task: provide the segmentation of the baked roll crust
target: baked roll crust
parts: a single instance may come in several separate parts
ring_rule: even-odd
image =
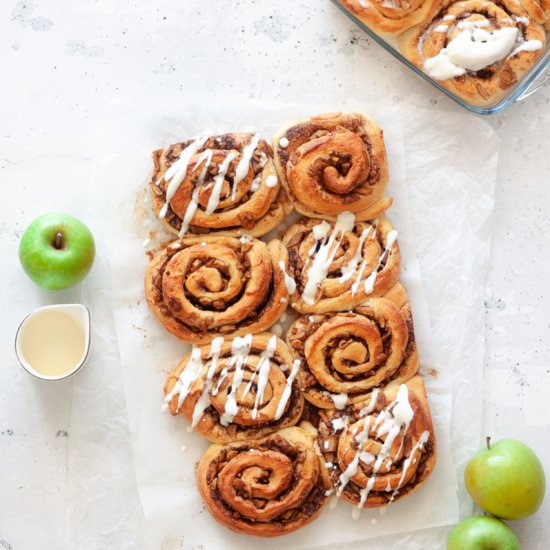
[[[518,0],[463,0],[447,4],[437,15],[406,31],[399,38],[399,49],[406,58],[456,95],[472,104],[481,106],[494,104],[505,94],[538,59],[546,43],[545,32],[541,25],[529,17]],[[497,43],[502,45],[502,51],[488,62],[480,61],[483,52]],[[449,64],[449,53],[451,49],[464,65]],[[476,46],[476,54],[469,50],[473,42]]]
[[[340,0],[340,3],[344,6],[362,22],[377,33],[384,34],[398,34],[411,27],[420,23],[437,12],[440,8],[441,4],[440,0],[393,0],[388,2],[387,0]]]
[[[308,524],[318,516],[327,500],[326,494],[330,488],[328,475],[314,444],[316,432],[313,428],[306,429],[295,427],[285,429],[259,440],[252,440],[224,445],[212,445],[203,456],[197,466],[196,475],[199,490],[207,508],[217,521],[228,528],[242,534],[270,537],[281,535],[294,531]]]
[[[261,332],[274,324],[286,309],[289,295],[285,279],[288,257],[286,250],[277,239],[266,244],[260,240],[206,235],[201,237],[188,237],[175,241],[162,250],[151,261],[145,273],[145,292],[148,304],[152,312],[168,331],[184,341],[197,344],[209,343],[216,336],[241,336],[245,334]]]
[[[418,375],[404,384],[392,384],[383,390],[374,392],[366,400],[349,405],[345,410],[322,410],[318,436],[319,446],[327,464],[336,495],[360,508],[384,506],[416,491],[427,479],[434,469],[436,461],[436,447],[433,427],[423,381]]]
[[[304,315],[293,323],[287,333],[287,342],[295,358],[301,361],[302,366],[299,375],[305,399],[320,409],[343,408],[348,404],[364,400],[376,387],[405,382],[418,371],[418,356],[409,302],[399,306],[385,298],[373,298],[349,312]]]
[[[543,25],[546,31],[550,31],[550,0],[521,0],[521,4],[527,13],[529,17],[538,23]]]
[[[302,415],[304,400],[297,376],[301,363],[294,360],[285,343],[270,332],[257,335],[225,340],[221,337],[216,338],[211,344],[192,349],[168,376],[164,387],[165,403],[172,415],[184,415],[196,431],[211,441],[221,443],[261,438],[273,432],[296,424]]]
[[[332,113],[297,120],[279,131],[273,139],[275,167],[291,201],[298,212],[313,218],[335,219],[342,212],[352,212],[358,220],[366,220],[382,214],[391,204],[391,199],[385,198],[384,194],[388,179],[388,168],[382,130],[373,120],[359,113]]]
[[[273,154],[271,147],[255,133],[228,133],[183,141],[153,152],[154,170],[149,186],[151,193],[153,211],[167,229],[176,235],[214,233],[239,236],[245,234],[260,236],[275,228],[292,210],[292,206],[279,182],[272,162]]]
[[[289,255],[289,273],[296,283],[296,292],[290,296],[292,308],[301,313],[323,313],[333,311],[349,310],[373,296],[383,296],[398,282],[400,269],[400,255],[396,232],[388,219],[384,215],[375,220],[359,222],[345,213],[339,216],[336,222],[331,222],[302,218],[289,227],[283,238],[283,243],[287,248]]]

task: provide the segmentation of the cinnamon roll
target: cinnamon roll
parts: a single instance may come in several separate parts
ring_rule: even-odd
[[[420,23],[437,12],[440,8],[441,4],[440,0],[365,0],[339,0],[341,4],[347,8],[354,16],[374,31],[380,34],[398,34],[411,27]]]
[[[181,236],[187,233],[207,233],[212,232],[230,235],[248,234],[254,236],[261,236],[276,227],[293,208],[280,184],[272,162],[273,153],[270,146],[255,133],[230,133],[187,140],[153,152],[154,169],[150,185],[153,210],[169,231]]]
[[[405,57],[456,95],[474,105],[490,105],[499,100],[538,59],[546,43],[545,31],[540,24],[530,18],[517,0],[463,0],[448,4],[435,16],[408,30],[399,37],[399,47]]]
[[[273,139],[275,165],[281,181],[297,211],[309,217],[333,219],[342,212],[352,212],[358,220],[371,219],[383,213],[391,204],[391,199],[383,197],[389,176],[382,130],[374,121],[359,113],[332,113],[298,120],[281,130]]]
[[[232,530],[242,534],[270,537],[281,535],[297,530],[314,520],[319,514],[327,499],[326,492],[331,488],[326,470],[314,445],[316,430],[295,427],[285,429],[259,440],[251,440],[223,445],[214,444],[208,449],[198,464],[196,472],[198,487],[207,508],[217,521]]]
[[[262,333],[254,336],[250,334],[230,340],[218,336],[208,345],[193,349],[168,376],[164,389],[165,397],[164,403],[173,415],[183,414],[196,430],[211,441],[221,443],[262,437],[279,429],[295,425],[301,417],[304,401],[297,377],[300,367],[300,361],[294,361],[285,343],[274,335],[267,333]]]
[[[339,215],[336,222],[331,222],[302,218],[288,228],[282,240],[289,253],[289,274],[296,282],[296,292],[291,295],[291,303],[293,308],[302,313],[323,313],[332,311],[349,310],[373,296],[383,296],[395,285],[399,278],[400,266],[400,256],[396,232],[387,218],[383,216],[368,222],[358,222],[348,213]]]
[[[373,392],[367,400],[349,405],[344,411],[332,410],[320,411],[320,420],[318,442],[326,463],[337,496],[357,506],[356,514],[363,508],[384,506],[402,498],[416,490],[424,483],[434,469],[436,460],[436,443],[424,385],[420,377],[416,376],[404,384],[392,384],[382,391]]]
[[[342,409],[348,404],[363,400],[377,387],[392,383],[401,383],[411,378],[418,370],[418,356],[409,302],[400,307],[386,298],[373,298],[349,312],[304,315],[293,323],[287,333],[287,342],[295,358],[301,361],[302,366],[299,376],[305,399],[321,409],[334,408]]]
[[[168,331],[184,341],[197,344],[205,344],[217,336],[241,335],[261,332],[274,324],[286,309],[289,295],[286,279],[287,253],[280,241],[274,240],[267,243],[255,239],[205,235],[201,237],[188,237],[175,241],[157,254],[150,262],[145,274],[145,292],[148,304],[152,312]]]

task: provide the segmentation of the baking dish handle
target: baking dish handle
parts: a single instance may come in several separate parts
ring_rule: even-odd
[[[540,89],[545,86],[550,82],[550,75],[544,70],[540,75],[533,80],[530,84],[521,94],[517,99],[518,102],[522,101],[527,98]]]

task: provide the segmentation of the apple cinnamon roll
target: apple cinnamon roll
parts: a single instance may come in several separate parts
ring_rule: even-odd
[[[375,388],[393,383],[402,383],[414,376],[418,369],[418,356],[409,302],[400,307],[386,298],[373,298],[349,312],[318,314],[299,317],[287,331],[287,342],[295,358],[301,361],[300,380],[305,399],[321,409],[343,409],[348,404],[364,400]]]
[[[399,37],[399,47],[405,57],[456,95],[472,104],[483,106],[495,103],[509,90],[538,59],[546,43],[545,31],[540,24],[530,18],[518,0],[462,0],[447,4],[436,16],[408,30]]]
[[[162,250],[151,261],[145,274],[145,292],[148,304],[152,312],[168,331],[184,341],[197,344],[209,343],[216,336],[236,336],[263,331],[276,322],[286,308],[292,282],[286,273],[288,258],[286,250],[278,240],[267,243],[254,239],[207,235],[200,237],[188,237],[175,241]]]
[[[380,215],[391,206],[391,199],[383,197],[389,176],[382,130],[375,122],[362,114],[352,113],[333,113],[301,119],[280,130],[273,139],[275,167],[291,201],[298,212],[310,217],[332,219],[344,212],[352,212],[358,220],[367,220]]]
[[[212,442],[222,443],[260,438],[280,429],[295,425],[301,417],[304,401],[297,377],[301,363],[294,360],[285,343],[274,335],[267,333],[262,333],[254,336],[250,334],[226,340],[222,337],[215,338],[210,345],[194,348],[168,376],[164,388],[164,406],[169,409],[172,415],[183,415],[197,431]]]
[[[349,405],[344,411],[332,410],[320,411],[321,419],[318,430],[319,447],[325,459],[334,490],[337,496],[357,506],[357,513],[362,508],[385,506],[406,496],[419,488],[427,479],[434,469],[436,460],[436,445],[432,422],[423,381],[418,375],[405,384],[393,384],[383,390],[374,392],[367,400]]]
[[[258,134],[246,133],[230,133],[187,140],[153,152],[154,169],[150,185],[153,211],[167,229],[181,237],[185,234],[219,233],[238,236],[245,234],[260,236],[275,228],[293,208],[280,184],[272,162],[273,154],[271,147]]]
[[[358,222],[348,213],[339,215],[336,222],[331,222],[302,218],[289,227],[282,240],[289,253],[289,272],[296,284],[296,291],[290,296],[292,307],[301,313],[323,313],[334,311],[349,310],[371,297],[383,296],[398,282],[400,269],[400,255],[396,232],[387,218],[383,216],[375,220]]]
[[[398,34],[409,28],[422,22],[438,11],[441,6],[441,0],[338,0],[345,7],[358,19],[371,29],[380,34]]]
[[[315,430],[294,427],[281,430],[262,439],[231,443],[225,446],[214,444],[206,452],[198,463],[196,472],[198,487],[207,509],[219,523],[232,530],[242,534],[270,537],[286,534],[305,526],[318,516],[327,500],[326,492],[331,488],[326,470],[315,447]]]

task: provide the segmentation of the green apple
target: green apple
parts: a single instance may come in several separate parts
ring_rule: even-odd
[[[518,540],[511,528],[501,521],[495,518],[486,516],[476,516],[467,519],[455,526],[449,534],[447,542],[447,550],[520,550],[520,545]]]
[[[28,226],[21,239],[19,247],[19,256],[21,264],[27,275],[38,285],[50,290],[60,290],[74,285],[83,279],[91,268],[95,254],[95,245],[93,237],[87,226],[71,215],[59,213],[50,213],[38,217]]]
[[[497,517],[512,520],[519,519],[533,514],[538,510],[543,500],[545,492],[545,476],[541,463],[535,453],[525,444],[517,440],[505,439],[492,444],[487,437],[487,448],[480,451],[472,457],[466,467],[464,475],[465,484],[469,493],[478,506],[485,511]]]

